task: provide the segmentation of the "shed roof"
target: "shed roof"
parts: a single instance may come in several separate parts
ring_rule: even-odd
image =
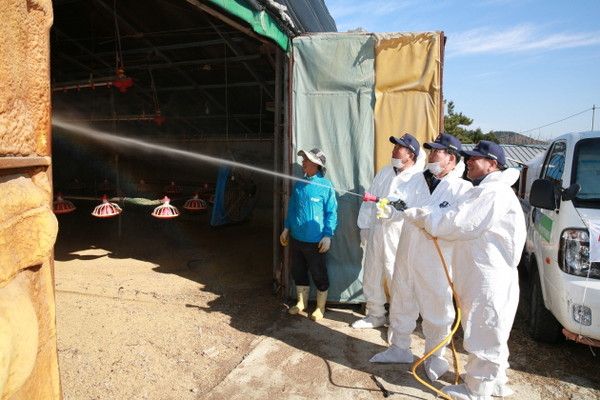
[[[520,167],[519,164],[523,164],[539,155],[539,154],[547,149],[547,145],[505,145],[501,144],[500,146],[504,149],[507,160],[508,167]],[[475,144],[463,144],[462,146],[463,150],[471,151],[475,146]]]
[[[53,114],[74,123],[86,122],[103,131],[113,132],[116,122],[119,129],[133,136],[169,140],[210,140],[223,138],[261,140],[273,137],[275,93],[282,88],[276,86],[277,56],[289,46],[289,39],[297,34],[337,30],[323,0],[131,0],[114,2],[109,0],[53,0],[54,21],[51,32],[51,61]]]

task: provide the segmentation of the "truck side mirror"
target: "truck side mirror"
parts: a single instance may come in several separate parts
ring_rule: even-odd
[[[555,192],[554,183],[546,179],[536,179],[532,184],[530,192],[530,204],[535,207],[551,210],[555,210],[557,207],[557,198]]]
[[[577,195],[581,189],[581,188],[580,184],[576,183],[570,186],[562,191],[561,198],[564,201],[568,201],[574,199]]]

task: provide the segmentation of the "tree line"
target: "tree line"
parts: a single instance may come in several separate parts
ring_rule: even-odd
[[[455,110],[455,106],[453,101],[449,101],[447,105],[447,113],[444,118],[444,132],[452,135],[458,138],[463,143],[476,143],[482,140],[488,140],[500,144],[500,141],[493,131],[488,132],[487,134],[482,132],[480,128],[473,130],[467,129],[474,121],[460,112],[458,114]]]

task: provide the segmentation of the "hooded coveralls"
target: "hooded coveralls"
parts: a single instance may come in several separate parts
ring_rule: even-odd
[[[359,212],[357,224],[360,229],[369,229],[369,235],[365,251],[365,257],[363,275],[363,293],[366,299],[366,314],[376,317],[384,317],[386,312],[385,305],[388,299],[383,286],[391,284],[395,257],[403,221],[399,219],[394,221],[376,218],[377,211],[375,202],[363,202]],[[418,163],[396,174],[393,165],[385,166],[377,173],[368,191],[375,196],[382,198],[390,197],[394,192],[398,190],[415,174],[422,170],[422,164]]]
[[[425,339],[425,352],[431,350],[449,334],[455,315],[452,299],[452,293],[441,261],[433,242],[422,230],[407,222],[403,226],[398,247],[392,284],[388,336],[389,342],[403,349],[410,349],[411,334],[415,328],[419,313],[422,317],[422,326]],[[471,183],[461,178],[465,163],[460,162],[456,168],[441,179],[432,193],[425,177],[426,172],[415,174],[405,186],[406,198],[407,207],[429,207],[443,209],[458,205],[457,199],[473,187]],[[440,239],[438,242],[449,269],[452,257],[452,243]],[[434,355],[441,358],[445,348],[441,347]]]
[[[291,246],[292,260],[292,274],[296,285],[308,287],[310,283],[308,274],[310,270],[315,285],[319,291],[327,291],[329,283],[326,265],[326,253],[319,253],[317,245],[324,236],[333,237],[337,224],[337,202],[335,192],[330,181],[323,177],[322,173],[318,172],[317,174],[295,184],[288,205],[288,211],[284,226],[289,229],[292,240]]]
[[[519,299],[519,287],[517,267],[526,238],[526,231],[524,215],[519,202],[511,187],[518,178],[518,170],[509,169],[502,172],[496,171],[487,175],[478,186],[474,187],[460,199],[460,204],[445,211],[429,209],[422,215],[418,209],[407,210],[405,219],[422,226],[435,237],[454,242],[453,264],[453,280],[462,308],[462,325],[464,333],[464,348],[469,353],[466,365],[465,385],[474,399],[487,399],[496,391],[495,386],[504,386],[508,380],[506,376],[509,352],[507,343],[516,312]]]

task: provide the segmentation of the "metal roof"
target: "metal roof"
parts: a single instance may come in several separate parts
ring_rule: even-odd
[[[98,130],[115,131],[114,124],[125,127],[131,135],[161,139],[193,139],[229,136],[261,140],[265,137],[273,137],[275,93],[282,87],[276,87],[277,57],[281,55],[281,42],[287,45],[289,38],[301,33],[336,30],[335,23],[322,0],[241,0],[225,2],[221,0],[133,0],[121,1],[99,0],[53,0],[54,21],[51,32],[51,67],[53,114],[73,122],[93,123]]]
[[[515,167],[520,168],[519,164],[523,164],[534,158],[547,149],[548,145],[505,145],[501,144],[500,146],[504,149],[507,160],[508,167]],[[475,147],[475,144],[462,144],[462,149],[469,151]]]

